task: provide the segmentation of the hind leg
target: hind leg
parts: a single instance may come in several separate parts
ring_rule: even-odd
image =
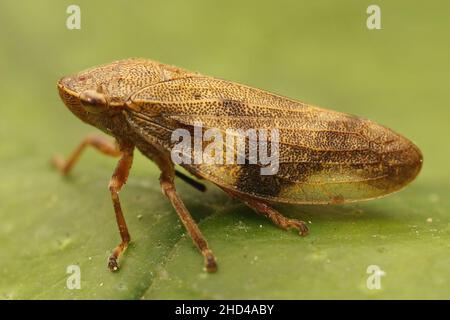
[[[228,190],[224,190],[233,197],[239,199],[245,203],[249,207],[258,213],[263,215],[270,219],[274,224],[281,228],[285,230],[292,228],[298,230],[300,236],[305,236],[310,232],[305,222],[300,220],[288,218],[284,216],[276,210],[271,207],[266,203],[260,200],[256,199],[232,192]]]

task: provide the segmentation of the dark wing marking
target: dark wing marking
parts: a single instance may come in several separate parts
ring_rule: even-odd
[[[160,143],[170,150],[170,133],[180,127],[192,131],[195,125],[200,121],[204,129],[216,128],[225,134],[227,129],[278,129],[280,139],[280,163],[278,173],[269,179],[255,179],[259,166],[239,165],[202,165],[188,166],[191,171],[224,187],[262,198],[269,198],[278,201],[311,203],[330,202],[337,197],[349,201],[377,197],[386,193],[386,176],[391,174],[396,160],[402,166],[399,156],[410,146],[402,138],[389,130],[370,121],[345,114],[315,107],[260,90],[223,80],[200,76],[172,80],[146,87],[133,94],[130,99],[132,107],[128,114],[128,120],[134,129],[145,136],[157,136]]]

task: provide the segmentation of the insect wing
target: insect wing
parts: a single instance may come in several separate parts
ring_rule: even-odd
[[[126,117],[134,130],[150,143],[157,143],[169,150],[173,147],[171,136],[173,131],[182,128],[193,134],[200,123],[203,131],[214,128],[226,136],[227,131],[242,132],[253,129],[277,130],[279,139],[279,165],[276,173],[271,175],[261,175],[261,164],[192,164],[184,165],[188,170],[225,188],[263,199],[282,202],[303,203],[323,203],[348,202],[379,197],[399,188],[417,164],[417,157],[411,157],[414,153],[410,142],[390,130],[365,119],[308,105],[261,90],[223,80],[201,76],[191,76],[163,82],[143,88],[131,96],[131,106]],[[249,150],[247,146],[245,156],[248,161]],[[248,146],[248,135],[243,136]],[[228,151],[224,141],[223,150]]]

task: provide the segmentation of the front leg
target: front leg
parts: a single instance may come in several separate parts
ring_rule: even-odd
[[[59,156],[54,157],[52,162],[55,166],[62,174],[67,175],[73,167],[86,147],[91,146],[104,154],[115,157],[121,156],[121,157],[110,180],[109,187],[114,208],[117,222],[121,238],[121,242],[113,251],[108,261],[108,266],[112,272],[118,270],[118,265],[117,261],[119,257],[127,247],[130,241],[130,237],[124,216],[122,211],[118,194],[124,184],[126,183],[132,163],[134,146],[123,143],[113,143],[101,136],[92,134],[87,136],[66,160]]]
[[[52,160],[53,165],[64,175],[66,175],[70,172],[84,150],[88,146],[90,146],[104,154],[115,157],[119,157],[121,155],[121,151],[116,143],[111,142],[104,137],[94,134],[90,134],[83,140],[67,159],[65,159],[60,156],[55,156]]]
[[[130,241],[130,237],[124,216],[121,207],[119,196],[118,194],[125,183],[126,183],[133,160],[133,154],[134,146],[130,146],[122,146],[122,155],[110,180],[109,187],[114,208],[117,222],[121,238],[121,242],[113,251],[108,261],[108,266],[111,271],[115,271],[119,269],[117,261],[119,257],[126,249]]]

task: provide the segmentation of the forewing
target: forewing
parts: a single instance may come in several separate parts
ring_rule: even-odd
[[[224,134],[230,129],[234,131],[253,129],[278,130],[279,135],[279,168],[276,174],[267,176],[261,175],[259,164],[251,165],[202,164],[184,166],[189,170],[223,187],[253,196],[276,201],[304,203],[322,203],[348,201],[377,197],[386,192],[383,180],[388,173],[382,163],[386,155],[392,154],[402,149],[401,142],[394,133],[367,120],[349,115],[315,107],[257,89],[227,81],[203,76],[192,76],[164,82],[146,87],[132,95],[128,121],[142,136],[155,138],[167,149],[171,149],[170,136],[174,129],[183,128],[193,133],[193,128],[201,124],[204,130],[215,128]]]

